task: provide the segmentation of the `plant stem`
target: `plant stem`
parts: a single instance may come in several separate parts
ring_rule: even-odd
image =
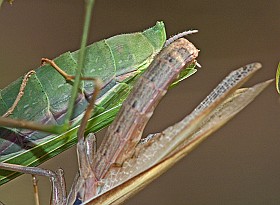
[[[85,50],[86,45],[89,31],[91,18],[93,6],[95,1],[93,0],[85,0],[85,11],[86,9],[84,24],[82,37],[80,50],[78,58],[78,66],[76,72],[76,74],[73,87],[72,89],[72,93],[71,97],[69,101],[68,110],[66,115],[66,119],[65,124],[68,125],[73,113],[74,106],[76,98],[78,93],[78,89],[80,86],[80,82],[82,70],[84,68]]]

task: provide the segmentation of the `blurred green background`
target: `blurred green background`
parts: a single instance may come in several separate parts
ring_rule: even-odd
[[[174,123],[190,112],[219,82],[226,75],[232,70],[248,63],[258,61],[263,64],[263,69],[246,85],[250,85],[274,77],[279,60],[280,34],[280,1],[276,0],[266,1],[256,0],[240,1],[205,1],[199,0],[195,1],[123,0],[98,0],[95,5],[93,20],[90,37],[90,43],[118,34],[139,31],[154,25],[157,20],[163,20],[166,25],[168,36],[189,29],[198,29],[199,33],[188,37],[200,50],[199,62],[202,66],[199,72],[170,91],[160,104],[148,126],[145,133],[152,133],[157,132]],[[222,129],[213,135],[192,153],[169,171],[133,198],[126,204],[190,204],[194,205],[213,204],[280,204],[280,198],[280,166],[279,162],[280,150],[280,138],[278,128],[280,121],[280,109],[279,98],[274,87],[270,86],[260,97]],[[16,0],[12,6],[5,3],[0,9],[0,88],[4,87],[29,70],[39,66],[41,57],[53,58],[69,50],[73,51],[79,48],[83,19],[83,1],[64,0],[56,1]],[[0,187],[0,200],[6,204],[34,204],[31,177],[26,175]],[[66,171],[67,183],[69,188],[77,168],[75,147],[43,164],[42,167],[54,170],[61,167]],[[50,196],[50,187],[48,179],[40,177],[40,195],[42,204],[47,204]],[[101,141],[102,134],[97,138]]]

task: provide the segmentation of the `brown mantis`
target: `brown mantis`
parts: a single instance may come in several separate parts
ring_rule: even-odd
[[[83,203],[89,200],[95,203],[103,203],[108,204],[120,202],[126,198],[127,193],[118,194],[104,198],[108,193],[113,192],[118,186],[128,187],[131,179],[135,181],[139,180],[138,176],[147,174],[163,163],[172,163],[172,158],[185,150],[199,142],[212,132],[219,127],[221,122],[225,122],[243,108],[257,96],[271,81],[267,81],[251,88],[234,92],[242,84],[260,68],[260,64],[256,63],[251,64],[230,73],[206,98],[194,111],[180,122],[168,128],[161,133],[151,135],[140,141],[143,130],[157,104],[166,91],[168,87],[176,78],[181,69],[188,64],[193,63],[198,55],[198,50],[188,41],[182,38],[175,41],[165,48],[160,53],[154,60],[147,70],[137,81],[132,92],[124,104],[112,125],[109,127],[101,146],[95,152],[95,138],[93,134],[89,134],[86,138],[84,135],[84,130],[88,119],[93,108],[95,99],[98,93],[100,83],[95,80],[97,86],[89,105],[85,113],[78,132],[78,139],[77,150],[79,165],[79,171],[67,199],[66,192],[63,176],[63,171],[60,169],[55,172],[39,168],[25,167],[1,163],[0,168],[36,175],[48,176],[52,183],[52,204],[78,204]],[[139,186],[145,182],[140,180]]]

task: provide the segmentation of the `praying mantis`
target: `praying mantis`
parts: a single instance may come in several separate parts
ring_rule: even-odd
[[[161,134],[152,135],[139,143],[139,136],[146,123],[151,112],[146,113],[146,117],[136,134],[137,138],[130,143],[121,144],[125,147],[119,151],[122,153],[110,155],[106,158],[102,158],[107,151],[113,151],[117,147],[110,147],[109,144],[117,145],[109,140],[113,135],[109,134],[107,139],[95,155],[86,155],[84,149],[92,149],[95,140],[92,134],[78,143],[78,148],[80,163],[87,166],[80,166],[80,175],[87,175],[86,168],[92,167],[85,164],[95,164],[97,169],[93,170],[93,180],[89,181],[82,177],[74,184],[75,186],[83,184],[93,185],[93,189],[88,194],[85,188],[77,191],[75,187],[72,189],[73,197],[69,197],[67,202],[65,196],[65,190],[63,189],[62,174],[60,169],[55,175],[41,174],[43,175],[53,177],[54,188],[53,193],[53,204],[72,203],[71,199],[77,202],[86,202],[88,200],[101,200],[102,195],[104,196],[109,190],[113,190],[120,185],[126,186],[127,181],[118,175],[123,173],[128,178],[135,178],[140,173],[146,174],[152,171],[146,171],[150,168],[154,169],[162,163],[167,163],[175,155],[181,152],[188,143],[193,143],[197,142],[205,136],[213,127],[207,127],[213,118],[219,118],[216,112],[212,113],[210,112],[221,103],[225,98],[229,97],[228,101],[221,105],[220,110],[230,107],[234,107],[237,111],[245,106],[265,87],[271,82],[268,81],[255,87],[239,91],[232,96],[228,97],[236,89],[256,71],[261,67],[256,63],[243,68],[233,73],[221,83],[219,87],[213,91],[205,101],[186,118],[188,119],[166,130]],[[160,62],[164,59],[163,55],[171,56],[170,61],[172,62],[175,58],[170,54],[174,51],[179,53],[179,49],[171,44],[159,54],[152,64]],[[123,108],[135,108],[138,103],[134,104],[135,101],[141,102],[142,98],[135,98],[140,92],[134,91]],[[140,170],[138,166],[132,166],[130,164],[148,161],[145,153],[151,153],[147,156],[153,156],[155,152],[159,152],[161,156],[156,160],[152,157],[148,159],[154,163],[145,164],[143,162]],[[115,132],[120,132],[117,125],[122,122],[119,119],[112,127],[117,126]],[[183,140],[187,136],[192,136],[186,144],[181,144]],[[164,147],[167,152],[156,151],[155,147]],[[205,128],[202,133],[196,132],[197,128]],[[195,55],[187,60],[188,63],[192,62],[195,58]],[[240,105],[235,104],[233,99],[241,101]],[[164,93],[164,89],[154,89],[161,92],[160,94]],[[179,70],[182,65],[172,66]],[[39,168],[32,174],[39,174]],[[171,141],[172,146],[168,148],[167,144]],[[131,167],[136,169],[136,171],[130,171]],[[144,84],[140,82],[137,88]],[[155,84],[151,83],[152,87],[156,88]],[[165,146],[160,144],[165,140]],[[94,149],[89,151],[89,153],[94,153]],[[104,160],[108,162],[108,158],[110,163],[103,163]],[[152,106],[157,105],[154,100]],[[164,82],[161,77],[159,82]],[[188,41],[186,45],[192,45]],[[96,97],[92,97],[92,103]],[[223,111],[228,114],[229,110]],[[146,83],[144,76],[142,80]],[[80,128],[82,134],[84,129]],[[8,169],[14,169],[11,167],[6,167]],[[151,100],[156,98],[146,98]],[[84,135],[79,135],[82,139]],[[178,74],[177,70],[174,74]],[[228,118],[222,120],[226,121]],[[99,162],[101,166],[97,165]],[[97,95],[96,92],[93,96]],[[173,80],[172,78],[169,83]]]
[[[147,70],[138,80],[135,85],[133,90],[125,102],[113,124],[109,127],[101,146],[95,152],[95,138],[93,134],[89,134],[85,139],[84,135],[86,123],[90,116],[97,95],[101,87],[99,82],[96,80],[96,88],[88,106],[78,132],[78,143],[77,148],[79,167],[79,171],[67,199],[63,177],[63,173],[60,169],[55,172],[34,167],[25,167],[1,163],[0,168],[37,175],[49,176],[52,183],[52,204],[69,204],[94,203],[103,203],[103,195],[121,185],[125,186],[129,181],[138,175],[152,168],[162,161],[165,162],[172,157],[191,145],[196,143],[215,129],[220,125],[220,120],[224,122],[228,120],[243,108],[257,96],[265,87],[271,83],[271,80],[258,84],[254,87],[233,92],[240,86],[262,66],[258,63],[250,64],[230,73],[194,110],[191,114],[178,123],[157,134],[151,135],[140,142],[142,132],[154,109],[161,97],[165,94],[168,87],[178,75],[185,65],[193,63],[198,54],[198,50],[186,39],[180,38],[169,45],[159,53]],[[110,204],[115,203],[127,197],[127,194],[119,195],[115,202],[109,202]]]

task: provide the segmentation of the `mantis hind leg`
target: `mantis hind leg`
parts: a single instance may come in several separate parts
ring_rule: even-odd
[[[38,184],[38,180],[36,176],[37,175],[32,175],[33,188],[34,192],[34,197],[35,205],[40,205],[39,198]]]
[[[94,156],[96,152],[96,138],[94,134],[90,133],[85,136],[85,129],[91,113],[94,108],[94,105],[101,88],[101,82],[97,79],[95,79],[95,88],[91,99],[82,119],[78,132],[77,154],[79,170],[76,178],[73,184],[67,201],[72,204],[76,202],[76,201],[83,202],[95,195],[98,182],[97,177],[96,179],[93,166],[93,162]]]
[[[51,182],[52,190],[51,205],[65,205],[66,203],[66,189],[63,171],[62,169],[59,169],[55,172],[54,172],[50,170],[44,169],[37,167],[28,167],[20,165],[5,163],[0,162],[0,169],[19,172],[22,173],[34,175],[43,176],[49,177],[49,178]],[[34,185],[34,180],[33,183]],[[35,198],[37,197],[36,195]]]

